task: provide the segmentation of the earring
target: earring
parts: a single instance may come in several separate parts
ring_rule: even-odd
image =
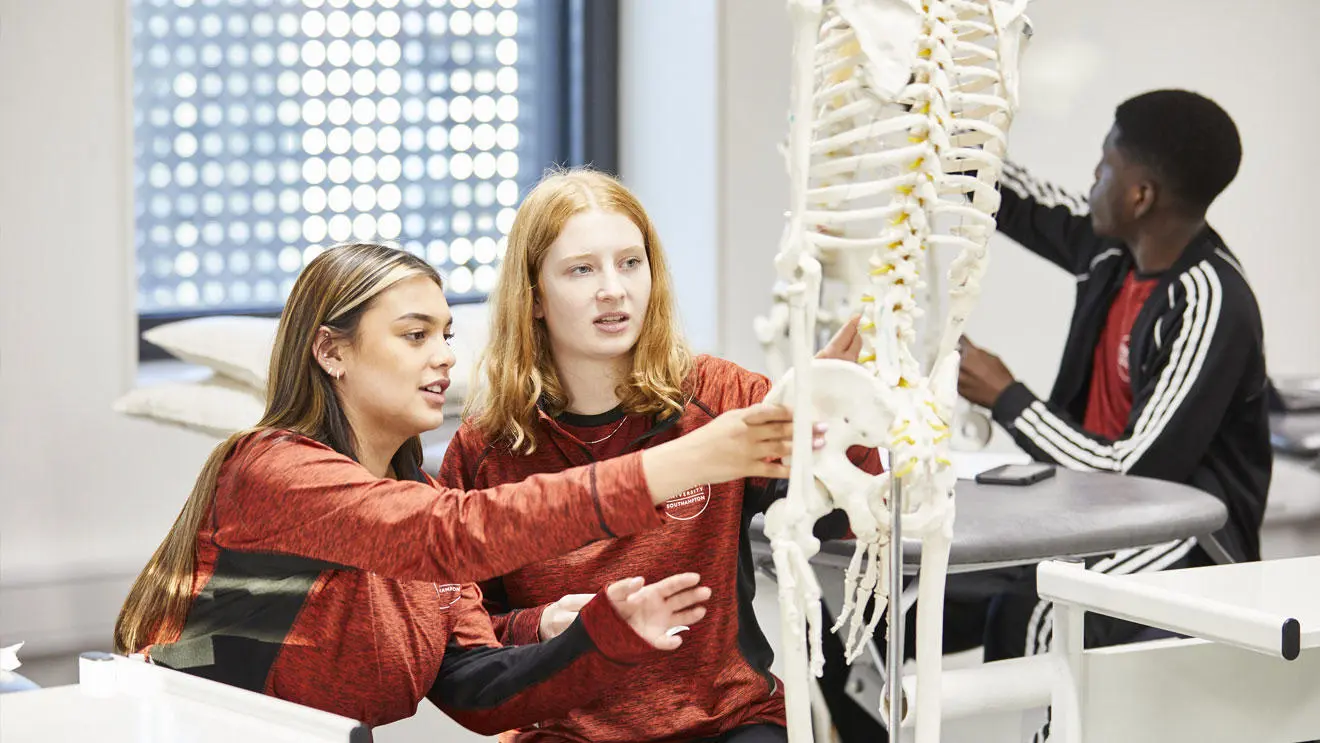
[[[342,379],[344,375],[344,371],[345,370],[341,369],[336,372],[335,379],[338,380],[342,380]]]

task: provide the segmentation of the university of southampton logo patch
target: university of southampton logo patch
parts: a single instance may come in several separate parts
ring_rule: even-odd
[[[452,607],[461,597],[461,584],[433,584],[441,608],[446,609]]]
[[[694,519],[705,511],[709,503],[711,494],[711,486],[707,484],[692,488],[665,502],[664,506],[666,514],[672,518],[682,521]]]

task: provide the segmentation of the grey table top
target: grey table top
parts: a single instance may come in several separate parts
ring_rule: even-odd
[[[1226,524],[1227,510],[1217,498],[1190,486],[1139,477],[1102,473],[1076,472],[1060,468],[1054,477],[1029,486],[982,485],[970,480],[958,480],[955,493],[957,513],[950,555],[950,570],[957,572],[1003,565],[1026,564],[1057,557],[1094,555],[1212,533]],[[823,542],[820,557],[851,558],[855,544],[849,540]],[[920,560],[921,542],[904,539],[904,563],[914,569]],[[752,522],[752,540],[765,544],[762,517],[758,516]]]

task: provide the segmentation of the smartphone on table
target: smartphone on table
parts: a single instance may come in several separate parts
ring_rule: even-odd
[[[1054,476],[1056,468],[1054,464],[1033,462],[1024,464],[1006,464],[987,470],[976,475],[975,481],[980,484],[1007,485],[1021,486],[1033,484],[1047,479]]]

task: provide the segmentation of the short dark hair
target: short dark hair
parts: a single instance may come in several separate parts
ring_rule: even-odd
[[[1242,155],[1241,143],[1237,129],[1231,117],[1215,102],[1198,94],[1183,90],[1157,90],[1134,97],[1120,104],[1116,110],[1117,145],[1126,156],[1150,169],[1159,181],[1188,206],[1204,211],[1237,175]]]

